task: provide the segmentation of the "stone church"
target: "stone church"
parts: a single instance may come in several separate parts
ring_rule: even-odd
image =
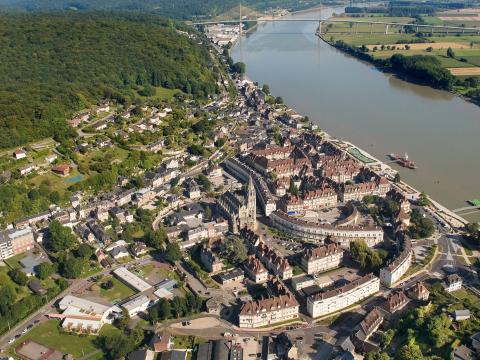
[[[246,227],[254,230],[256,226],[256,193],[252,178],[250,177],[246,190],[233,192],[227,191],[218,200],[217,205],[220,213],[229,221],[230,231],[233,233],[239,233],[240,229]]]

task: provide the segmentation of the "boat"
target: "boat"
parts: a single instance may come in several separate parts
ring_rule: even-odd
[[[408,154],[406,153],[402,156],[392,153],[393,154],[389,154],[389,158],[393,161],[402,166],[406,168],[412,169],[416,169],[417,167],[415,163],[408,158]]]
[[[473,199],[471,200],[467,200],[468,203],[473,206],[480,206],[480,199]]]

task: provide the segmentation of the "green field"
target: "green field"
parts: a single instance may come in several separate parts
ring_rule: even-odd
[[[96,336],[80,336],[73,334],[63,333],[59,324],[56,320],[50,320],[36,326],[24,336],[12,344],[10,348],[12,353],[14,352],[14,348],[26,340],[31,340],[58,351],[62,353],[69,353],[75,358],[81,358],[81,357],[99,350],[95,344]],[[106,334],[118,331],[119,330],[110,325],[105,325],[99,334]],[[102,359],[104,354],[98,353],[88,359]]]
[[[109,277],[107,278],[102,278],[97,284],[100,288],[99,292],[99,296],[113,303],[131,296],[135,294],[135,291],[114,277]],[[104,289],[99,285],[109,280],[111,280],[114,286],[110,289]]]

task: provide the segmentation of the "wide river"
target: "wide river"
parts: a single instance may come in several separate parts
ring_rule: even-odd
[[[237,43],[232,50],[232,56],[235,61],[242,61],[246,64],[247,76],[254,81],[269,84],[273,95],[282,97],[287,105],[306,116],[332,135],[352,142],[380,159],[385,159],[388,153],[406,153],[419,167],[415,171],[398,168],[403,179],[418,189],[426,192],[442,204],[452,209],[467,206],[466,199],[480,198],[480,108],[449,93],[408,83],[381,72],[369,65],[344,54],[323,42],[315,34],[318,24],[311,22],[271,22],[262,24]],[[290,16],[297,18],[319,18],[318,9]],[[342,12],[342,8],[322,9],[321,18],[329,17],[333,12]],[[480,213],[464,216],[470,220],[480,220]]]

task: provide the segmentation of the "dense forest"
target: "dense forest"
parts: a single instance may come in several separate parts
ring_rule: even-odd
[[[103,10],[153,12],[163,16],[181,19],[187,19],[216,16],[231,9],[239,4],[239,0],[0,0],[0,7],[7,9],[30,11],[88,10]],[[252,6],[257,9],[261,10],[279,7],[295,10],[303,9],[314,6],[320,3],[320,0],[243,0],[244,5]]]
[[[166,88],[177,88],[198,98],[217,91],[215,70],[211,66],[207,47],[179,31],[184,25],[152,15],[78,12],[72,13],[38,14],[21,13],[0,15],[0,116],[0,148],[9,147],[51,135],[60,141],[71,133],[65,120],[76,111],[94,105],[103,98],[110,98],[126,104],[137,96],[137,91],[152,86],[162,86]]]

